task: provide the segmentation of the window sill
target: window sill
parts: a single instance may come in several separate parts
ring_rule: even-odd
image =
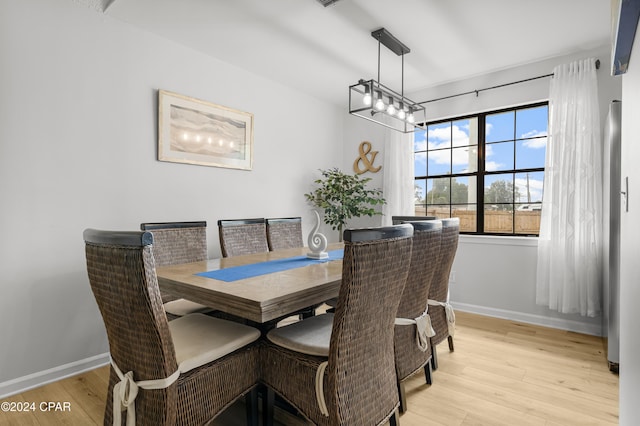
[[[538,243],[538,237],[501,236],[485,235],[473,235],[461,234],[459,237],[459,243],[464,244],[499,245],[508,246],[524,246],[537,247]]]

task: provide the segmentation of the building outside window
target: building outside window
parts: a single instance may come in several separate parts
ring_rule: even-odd
[[[414,133],[415,215],[435,216],[439,218],[460,217],[461,232],[481,234],[522,235],[535,235],[539,233],[548,123],[548,106],[546,102],[429,123],[426,129]]]

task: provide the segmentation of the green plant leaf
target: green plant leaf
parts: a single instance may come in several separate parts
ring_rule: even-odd
[[[366,185],[372,178],[363,178],[358,175],[348,175],[336,168],[320,170],[322,178],[314,180],[317,188],[311,192],[304,194],[307,201],[313,206],[324,210],[324,222],[329,225],[335,230],[341,230],[348,220],[354,217],[380,215],[373,206],[385,204],[385,200],[382,196],[383,192],[379,189],[368,189]]]

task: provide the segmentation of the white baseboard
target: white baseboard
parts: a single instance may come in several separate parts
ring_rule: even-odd
[[[602,327],[598,324],[589,324],[578,321],[559,318],[548,317],[495,308],[481,306],[462,303],[450,302],[455,310],[504,319],[564,330],[568,331],[597,336],[602,336]]]
[[[109,353],[102,354],[49,369],[0,383],[0,399],[1,399],[50,383],[94,369],[109,363]]]

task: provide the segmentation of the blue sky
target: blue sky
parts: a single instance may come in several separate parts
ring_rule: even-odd
[[[487,152],[486,159],[486,171],[508,170],[515,168],[529,168],[544,167],[547,129],[547,106],[541,106],[487,116],[486,131]],[[472,118],[428,126],[428,132],[422,131],[416,132],[414,138],[414,148],[416,152],[428,149],[430,151],[415,154],[414,165],[416,175],[425,175],[428,166],[430,175],[477,171],[476,156],[477,135],[475,133],[477,118]],[[497,175],[486,179],[484,186],[488,187],[492,181],[502,179],[513,180],[520,190],[521,198],[515,202],[541,201],[543,173],[529,173],[528,180],[529,195],[527,198],[527,174],[511,174]],[[423,188],[427,191],[431,188]]]

